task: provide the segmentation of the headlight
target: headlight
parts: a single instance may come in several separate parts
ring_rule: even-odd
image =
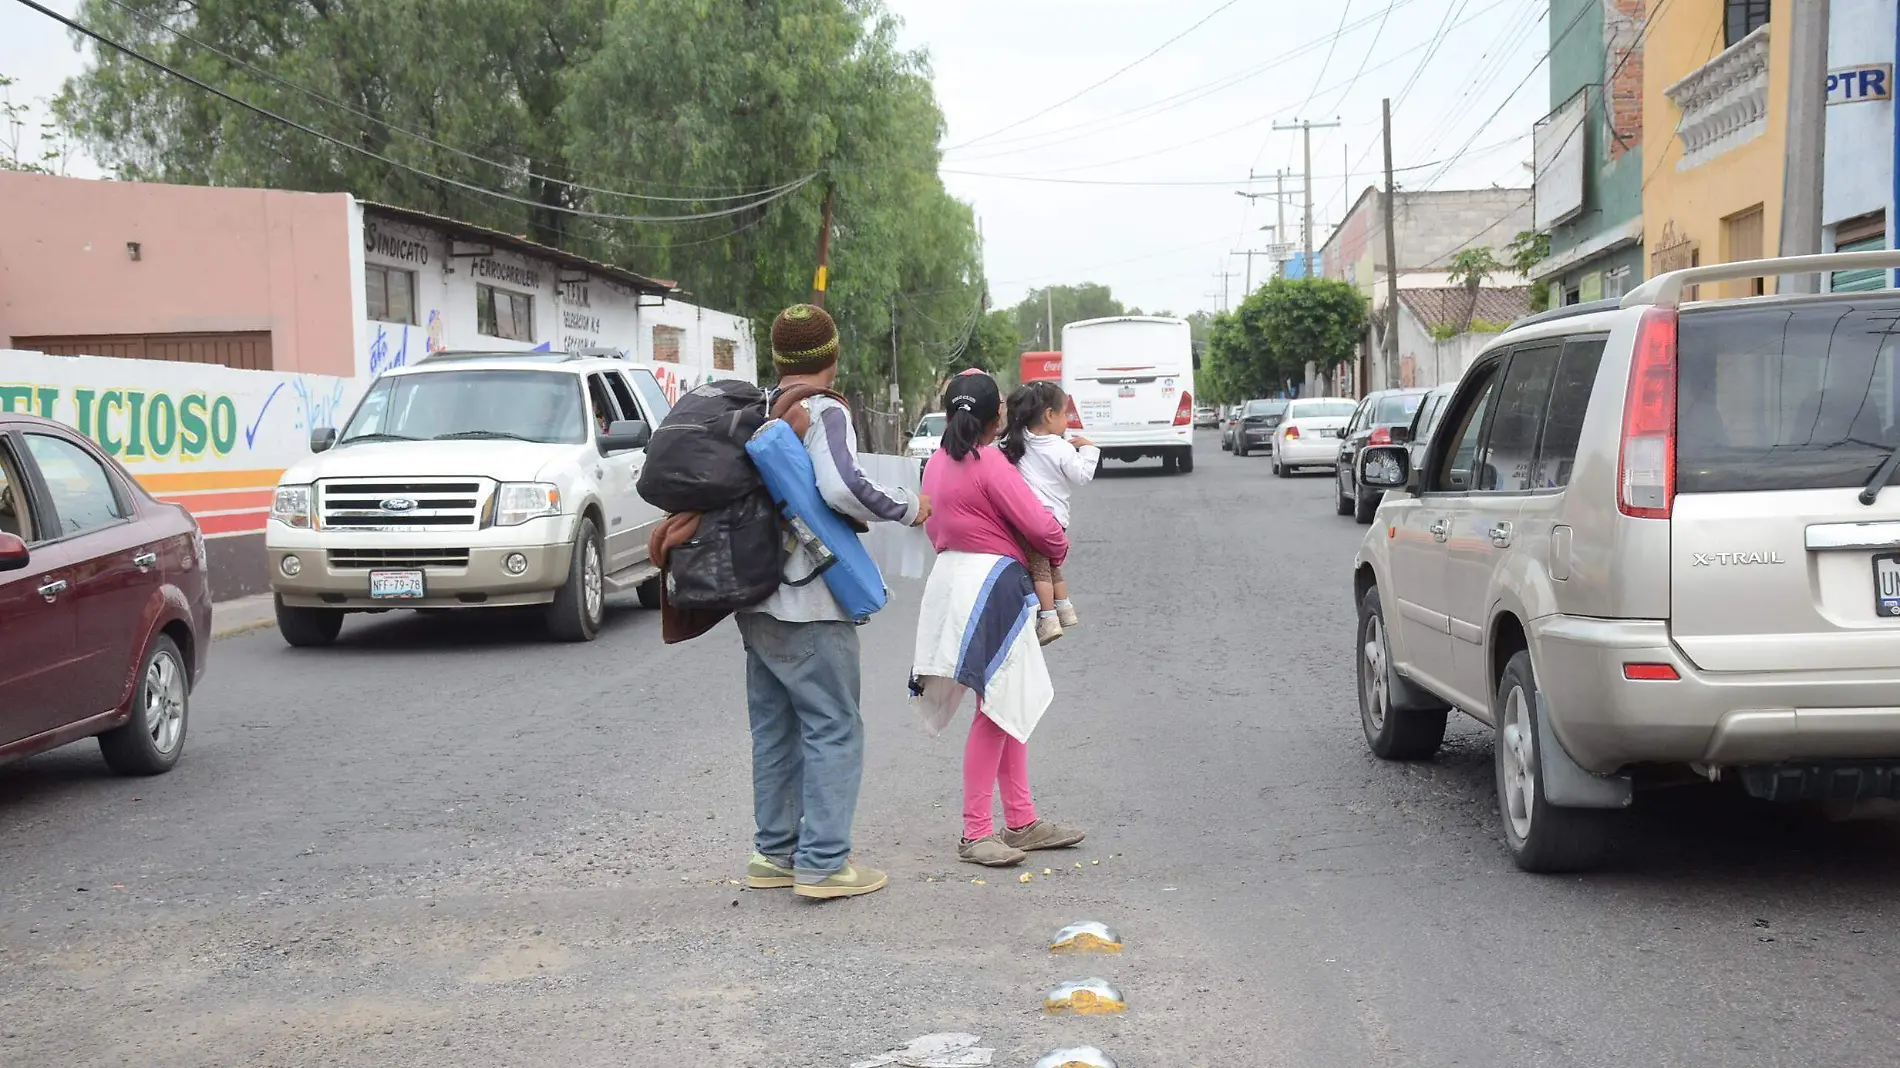
[[[558,487],[547,483],[503,483],[497,490],[494,525],[503,527],[519,525],[533,519],[561,514],[561,499]]]
[[[307,529],[312,526],[312,487],[308,485],[288,485],[277,487],[274,494],[270,518],[291,527]]]

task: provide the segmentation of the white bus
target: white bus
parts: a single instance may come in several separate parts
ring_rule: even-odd
[[[1194,363],[1190,325],[1182,319],[1144,316],[1123,316],[1069,323],[1062,332],[1062,386],[1069,399],[1069,428],[1099,446],[1104,456],[1130,462],[1147,457],[1160,458],[1168,471],[1185,473],[1193,470]]]

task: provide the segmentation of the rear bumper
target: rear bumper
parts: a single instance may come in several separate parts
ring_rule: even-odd
[[[1338,439],[1314,438],[1303,437],[1298,439],[1283,440],[1276,443],[1274,447],[1278,450],[1278,460],[1284,466],[1336,466],[1340,444]]]
[[[1135,429],[1094,431],[1086,428],[1079,433],[1098,447],[1104,456],[1120,459],[1164,456],[1191,449],[1193,444],[1192,427],[1156,427]]]
[[[1539,687],[1548,701],[1552,725],[1567,752],[1586,769],[1603,774],[1639,763],[1699,763],[1728,767],[1790,763],[1900,759],[1900,675],[1890,671],[1738,672],[1709,673],[1696,668],[1674,646],[1662,621],[1617,621],[1553,615],[1533,623],[1530,629]],[[1669,664],[1680,677],[1672,682],[1634,681],[1624,678],[1625,663]]]

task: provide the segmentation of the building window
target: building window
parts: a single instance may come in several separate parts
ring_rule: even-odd
[[[1602,298],[1607,299],[1620,298],[1629,292],[1632,270],[1628,264],[1603,272]]]
[[[1765,217],[1762,206],[1758,205],[1723,219],[1724,261],[1731,263],[1757,260],[1764,257]],[[1765,294],[1766,279],[1743,279],[1739,291],[1731,288],[1725,295],[1734,296],[1760,296]]]
[[[484,335],[531,343],[534,339],[533,299],[532,295],[517,293],[486,285],[477,285],[478,332]]]
[[[1754,31],[1770,21],[1770,0],[1725,0],[1725,47],[1731,47]]]
[[[1884,212],[1877,212],[1860,218],[1844,221],[1835,227],[1835,251],[1846,252],[1881,250],[1887,248],[1887,243]],[[1855,292],[1885,289],[1887,272],[1879,268],[1863,270],[1836,272],[1831,275],[1829,289],[1833,292]]]
[[[366,289],[368,316],[371,320],[394,323],[416,325],[415,290],[415,277],[414,272],[372,264],[366,266]]]
[[[681,352],[684,330],[677,327],[656,324],[653,328],[653,362],[681,363]]]
[[[713,365],[715,370],[730,371],[735,370],[735,361],[736,343],[733,339],[715,338],[713,342]]]

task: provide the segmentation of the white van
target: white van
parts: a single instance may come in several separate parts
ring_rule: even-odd
[[[1062,386],[1069,399],[1069,429],[1098,445],[1104,457],[1129,461],[1158,456],[1167,470],[1185,473],[1193,470],[1194,361],[1189,323],[1182,319],[1145,316],[1123,316],[1071,323],[1063,328]]]

